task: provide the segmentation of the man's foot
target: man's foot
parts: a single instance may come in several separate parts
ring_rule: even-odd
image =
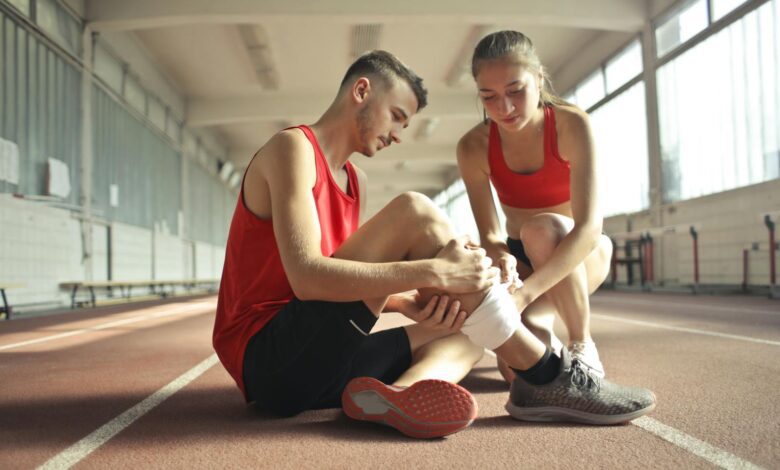
[[[605,370],[598,353],[595,342],[591,341],[584,341],[580,342],[572,342],[569,349],[570,349],[572,360],[576,359],[591,370],[593,374],[601,378],[605,378]]]
[[[512,417],[520,420],[533,421],[570,421],[600,425],[607,425],[628,422],[652,411],[656,405],[656,397],[650,390],[623,386],[612,383],[594,375],[591,370],[578,360],[572,358],[568,351],[564,348],[561,359],[561,372],[553,382],[543,385],[532,385],[519,378],[515,379],[511,387],[510,398],[506,405],[506,409]]]
[[[390,386],[370,377],[357,377],[348,383],[342,395],[342,404],[344,412],[353,419],[376,422],[394,427],[407,436],[418,438],[434,438],[452,434],[465,428],[471,424],[477,415],[477,405],[473,396],[465,389],[455,384],[440,380],[425,380],[417,382],[407,388]]]

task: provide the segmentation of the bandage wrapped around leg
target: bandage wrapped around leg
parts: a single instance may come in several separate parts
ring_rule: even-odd
[[[516,331],[520,324],[520,316],[512,296],[508,291],[506,285],[493,285],[482,302],[471,314],[465,322],[461,330],[475,344],[491,350],[498,348]]]

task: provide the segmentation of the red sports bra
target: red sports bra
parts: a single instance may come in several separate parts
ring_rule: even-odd
[[[501,146],[500,136],[496,123],[491,121],[489,135],[488,159],[490,171],[490,179],[496,190],[499,200],[507,206],[526,209],[551,207],[566,202],[570,200],[570,164],[559,156],[557,144],[557,136],[554,111],[552,106],[544,106],[544,164],[538,171],[528,174],[515,173],[507,166]]]

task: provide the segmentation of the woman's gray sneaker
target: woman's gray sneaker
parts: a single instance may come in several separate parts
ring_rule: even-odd
[[[552,382],[544,385],[532,385],[518,377],[512,382],[509,400],[506,405],[506,409],[513,418],[528,421],[565,421],[601,425],[608,425],[628,422],[652,411],[656,405],[656,398],[652,391],[643,388],[627,387],[610,382],[597,376],[586,366],[576,359],[572,360],[569,350],[562,348],[561,372]]]

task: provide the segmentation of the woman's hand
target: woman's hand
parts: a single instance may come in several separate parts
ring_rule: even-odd
[[[517,271],[517,261],[515,257],[509,253],[503,252],[497,257],[497,265],[501,272],[501,283],[506,284],[510,294],[514,294],[523,284]]]

